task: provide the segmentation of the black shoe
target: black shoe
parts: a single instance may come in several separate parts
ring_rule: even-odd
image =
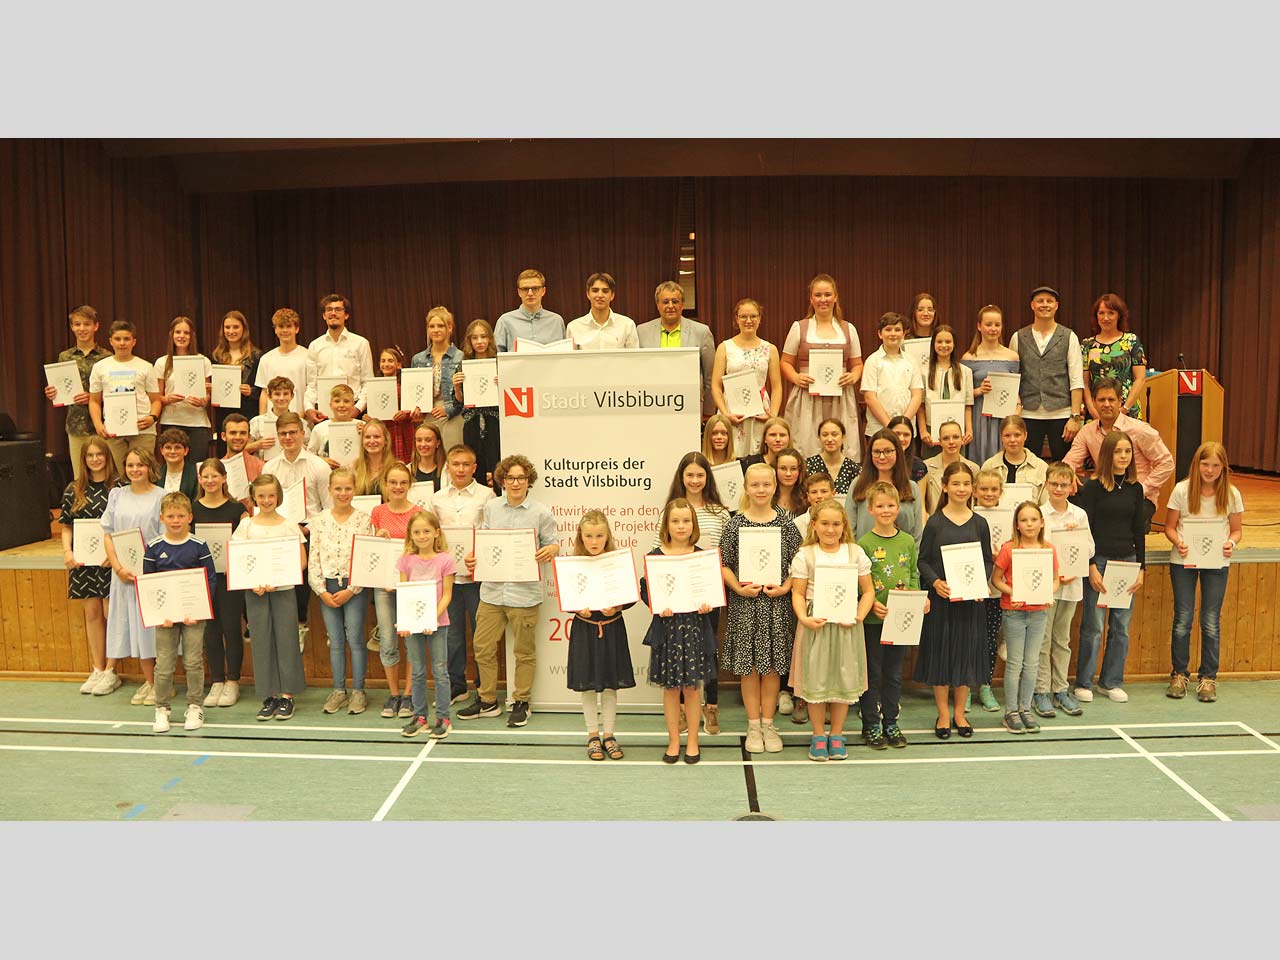
[[[951,729],[949,725],[945,727],[938,727],[935,725],[934,731],[937,738],[941,740],[946,740],[950,738],[951,734]]]
[[[515,700],[513,704],[512,709],[507,722],[507,727],[521,727],[526,725],[531,711],[529,703],[526,701]]]
[[[275,714],[276,707],[278,702],[276,698],[272,697],[264,699],[262,707],[258,713],[256,719],[260,721],[268,721],[272,719]]]
[[[294,702],[293,698],[283,697],[277,701],[275,712],[275,719],[280,720],[288,720],[293,716],[294,710]]]
[[[663,757],[663,762],[669,764],[675,764],[680,760],[681,756],[679,752],[674,755],[668,754],[664,752]]]
[[[468,699],[469,693],[468,687],[464,684],[460,685],[451,686],[451,696],[450,703],[454,704]]]
[[[973,736],[973,726],[967,723],[962,725],[957,722],[959,721],[953,721],[958,735],[962,738],[969,738]]]
[[[691,755],[686,751],[684,754],[684,760],[686,764],[695,764],[699,762],[700,758],[700,753]]]
[[[469,720],[484,717],[492,717],[502,715],[502,706],[496,702],[486,703],[478,698],[473,703],[457,711],[456,716],[461,720]]]

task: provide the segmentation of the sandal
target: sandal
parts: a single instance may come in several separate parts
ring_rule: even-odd
[[[598,736],[594,736],[589,739],[587,747],[588,758],[595,761],[604,761],[605,755],[601,740]]]
[[[606,736],[603,742],[603,748],[611,760],[619,760],[623,758],[624,754],[615,737],[611,736]]]

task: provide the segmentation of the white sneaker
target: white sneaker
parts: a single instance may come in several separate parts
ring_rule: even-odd
[[[762,728],[759,723],[749,723],[745,744],[745,750],[749,753],[762,753],[765,749],[765,745],[763,737]]]
[[[1092,689],[1077,687],[1073,691],[1074,698],[1080,702],[1092,702],[1094,698]]]
[[[203,726],[204,722],[204,715],[202,707],[196,704],[189,704],[185,713],[184,730],[189,731],[197,730]],[[166,721],[168,715],[166,710]]]
[[[155,701],[154,688],[152,684],[146,681],[135,691],[130,700],[131,705],[154,705]],[[150,703],[146,703],[149,697]]]
[[[153,733],[167,733],[170,729],[170,709],[167,707],[156,707],[153,728]]]
[[[1105,693],[1112,702],[1121,703],[1128,702],[1128,694],[1121,688],[1105,688],[1099,687],[1098,689]]]
[[[208,695],[204,698],[203,705],[206,707],[216,707],[221,696],[225,684],[221,682],[216,682],[211,685]]]
[[[109,695],[121,686],[122,682],[114,670],[108,668],[100,673],[98,681],[92,690],[93,695],[98,696]]]
[[[305,652],[305,646],[307,638],[309,634],[309,626],[301,623],[298,628],[298,640],[300,653]]]
[[[792,695],[786,690],[779,691],[777,711],[779,714],[788,716],[792,714],[794,707],[794,701]]]
[[[226,681],[223,686],[220,696],[216,705],[219,707],[227,707],[232,706],[238,702],[240,694],[238,681]]]
[[[92,694],[94,688],[98,683],[101,678],[103,671],[94,668],[89,676],[84,683],[80,686],[79,691],[82,694]]]
[[[783,751],[783,744],[779,734],[773,722],[762,723],[762,731],[765,752],[776,753]]]

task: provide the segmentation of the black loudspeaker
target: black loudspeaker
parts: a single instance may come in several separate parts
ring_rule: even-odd
[[[0,550],[50,539],[50,514],[46,504],[47,472],[42,444],[35,441],[0,441]]]
[[[0,411],[0,441],[13,440],[17,432],[16,426],[12,418],[6,413]]]

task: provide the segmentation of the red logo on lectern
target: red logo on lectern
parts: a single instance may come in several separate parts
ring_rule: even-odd
[[[1193,371],[1178,371],[1179,383],[1179,395],[1183,395],[1198,396],[1202,395],[1202,371],[1197,370]]]
[[[532,387],[506,387],[504,391],[504,411],[506,416],[513,417],[532,418],[534,414],[534,392]]]

